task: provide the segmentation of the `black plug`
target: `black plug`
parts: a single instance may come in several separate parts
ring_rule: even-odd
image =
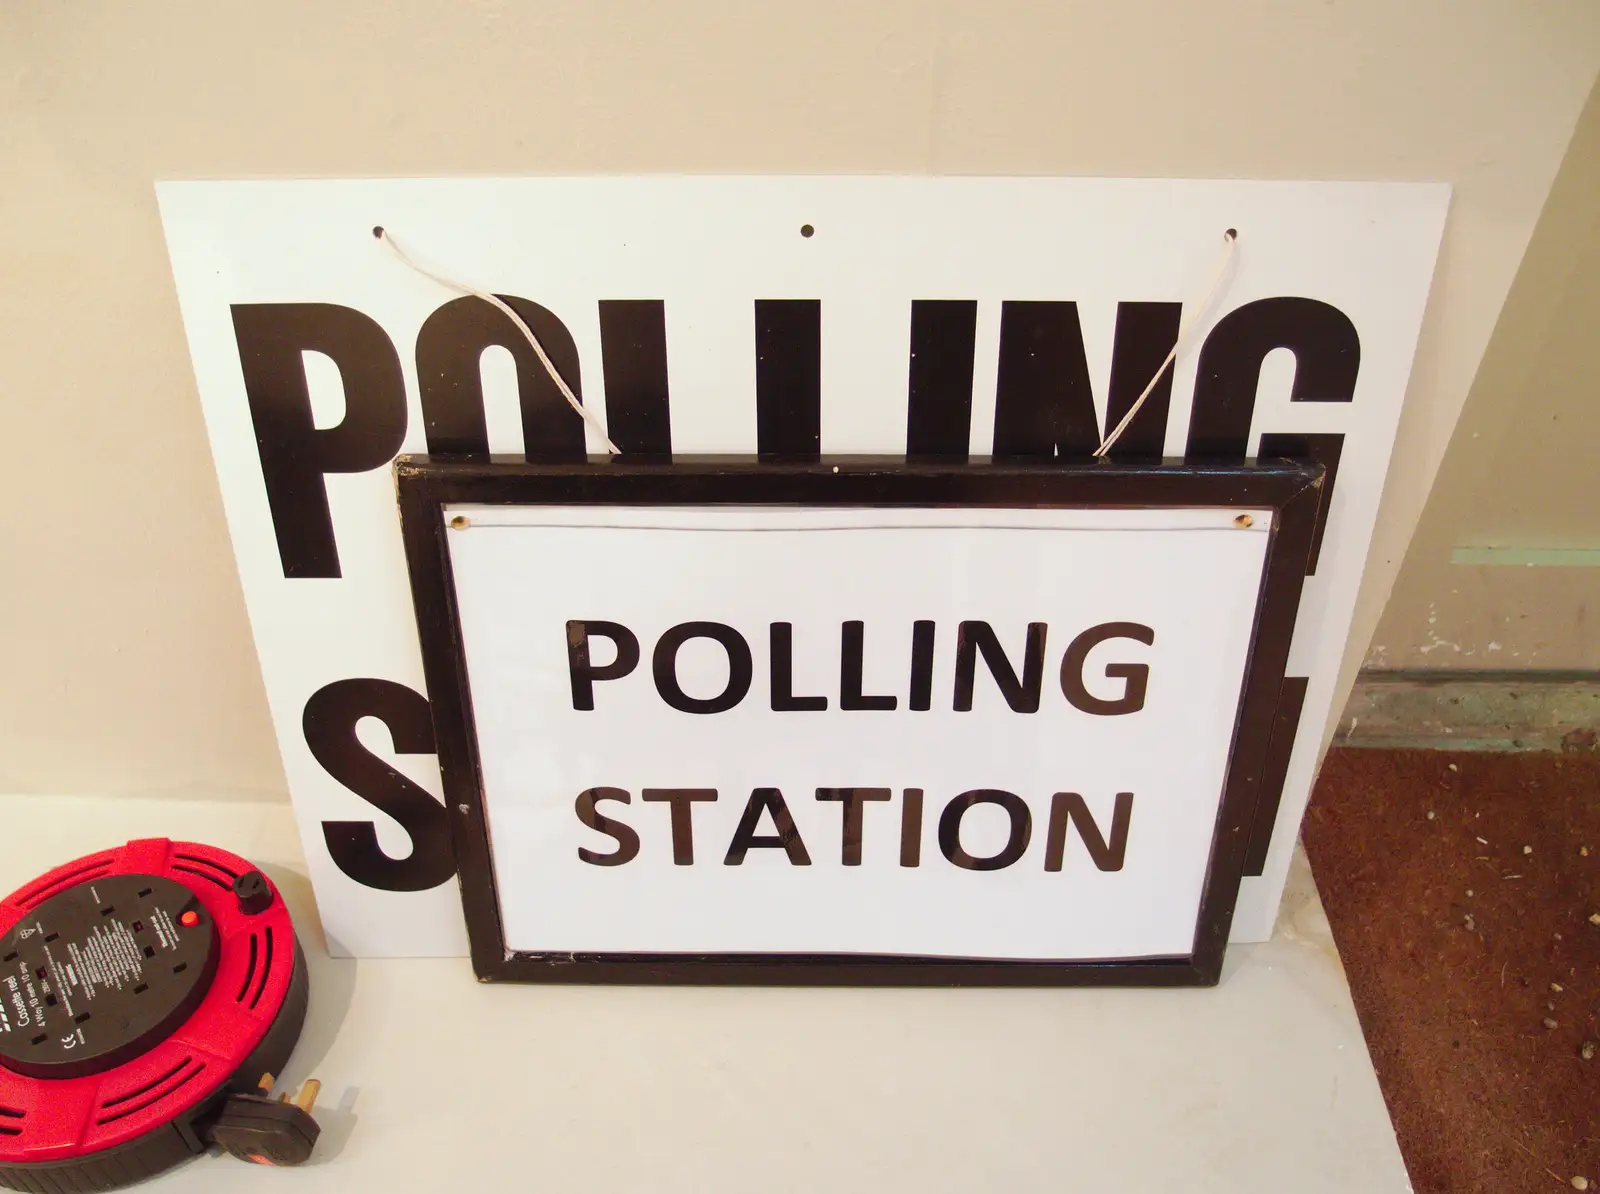
[[[233,1094],[228,1097],[209,1131],[210,1140],[238,1159],[252,1163],[279,1166],[299,1165],[310,1157],[321,1130],[311,1113],[320,1089],[319,1081],[309,1079],[292,1102],[286,1092],[275,1101],[268,1097],[273,1085],[273,1075],[263,1075],[260,1085],[261,1094]]]

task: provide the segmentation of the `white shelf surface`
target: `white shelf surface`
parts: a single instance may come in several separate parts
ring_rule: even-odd
[[[141,1188],[164,1193],[424,1191],[646,1192],[653,1194],[1036,1191],[1398,1194],[1410,1188],[1329,930],[1304,856],[1297,856],[1275,935],[1268,943],[1231,947],[1221,986],[1208,990],[824,990],[478,985],[465,959],[355,961],[331,958],[324,947],[289,806],[184,800],[20,796],[0,798],[0,892],[77,856],[140,836],[206,841],[256,861],[286,893],[310,960],[312,988],[308,1026],[284,1079],[321,1078],[323,1137],[311,1164],[297,1170],[272,1170],[204,1157]]]

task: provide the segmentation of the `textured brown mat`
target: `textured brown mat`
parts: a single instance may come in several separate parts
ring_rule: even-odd
[[[1343,749],[1329,752],[1305,823],[1304,838],[1401,1148],[1417,1194],[1572,1190],[1575,1175],[1600,1193],[1600,1055],[1583,1060],[1583,1042],[1600,1043],[1600,927],[1587,919],[1600,911],[1600,758],[1591,752],[1564,755]]]

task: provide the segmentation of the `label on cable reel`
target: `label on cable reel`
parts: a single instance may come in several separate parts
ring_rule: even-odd
[[[215,923],[192,890],[172,879],[151,875],[110,875],[71,888],[44,902],[0,939],[0,1065],[36,1078],[71,1078],[102,1072],[140,1055],[189,1017],[202,1001],[215,975],[220,951]]]

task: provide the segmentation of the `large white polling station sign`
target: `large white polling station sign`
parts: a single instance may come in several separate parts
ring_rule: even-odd
[[[503,314],[407,270],[371,234],[381,224],[422,263],[505,297],[538,333],[565,378],[626,452],[1006,453],[1046,457],[1087,455],[1155,374],[1214,268],[1223,229],[1238,229],[1237,251],[1217,297],[1111,455],[1311,456],[1330,470],[1266,782],[1274,812],[1252,836],[1234,929],[1247,940],[1269,932],[1310,786],[1386,472],[1448,202],[1447,187],[1409,184],[1075,179],[611,177],[161,183],[158,191],[176,285],[278,743],[330,947],[357,955],[450,954],[467,950],[431,718],[390,467],[399,453],[582,455],[586,433]],[[968,814],[973,835],[1001,814],[986,804]],[[720,788],[716,809],[692,809],[708,825],[735,800]],[[886,808],[868,802],[866,850]],[[1104,825],[1105,795],[1082,795]],[[928,825],[943,807],[928,789]],[[807,812],[838,811],[808,796]]]
[[[1156,511],[888,510],[726,512],[706,509],[449,507],[468,524],[448,536],[506,947],[515,951],[867,953],[986,958],[1103,959],[1189,955],[1192,948],[1261,584],[1270,511],[1240,529],[1237,510]]]

